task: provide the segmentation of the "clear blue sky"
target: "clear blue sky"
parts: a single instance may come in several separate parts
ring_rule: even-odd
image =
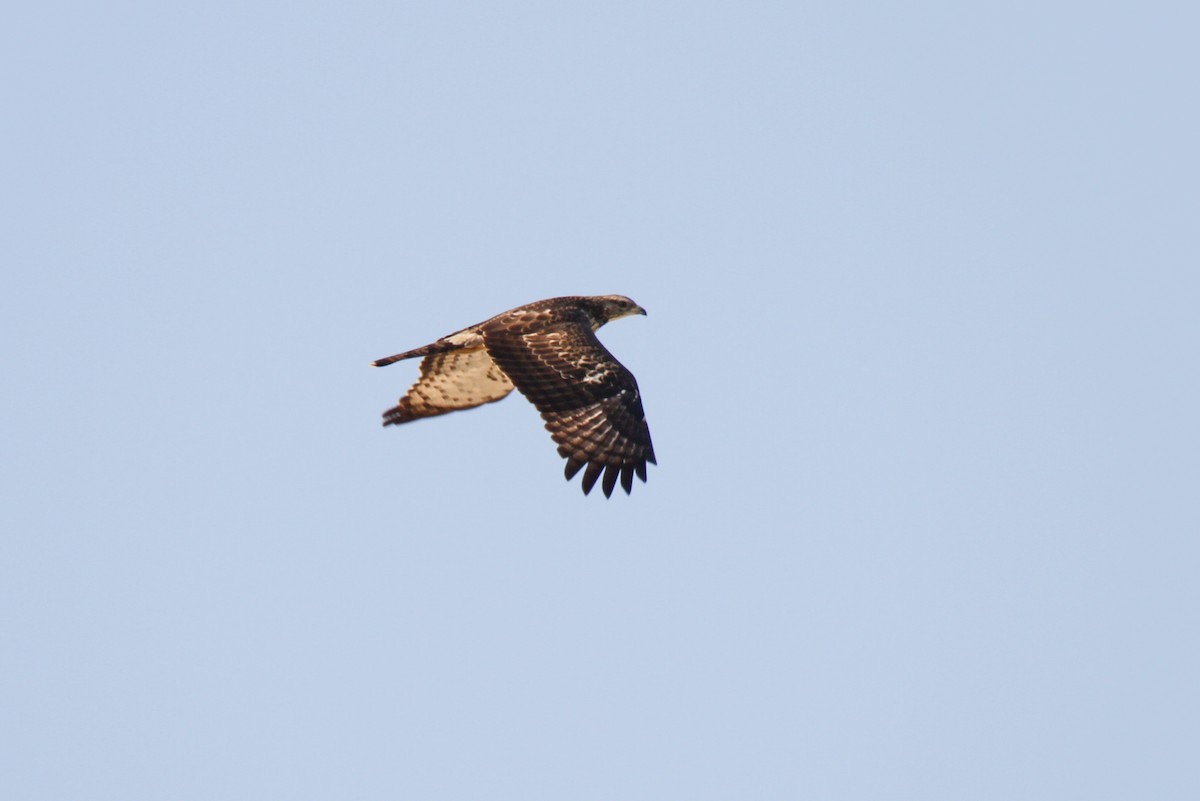
[[[1200,797],[1200,508],[1197,13],[1186,3],[24,3],[0,25],[1,338],[0,795],[16,799],[690,799],[1194,799]],[[535,298],[627,293],[650,311],[602,330],[602,339],[639,378],[660,463],[630,497],[582,497],[529,404],[520,399],[387,431],[378,417],[412,382],[415,364],[372,370],[367,364]]]

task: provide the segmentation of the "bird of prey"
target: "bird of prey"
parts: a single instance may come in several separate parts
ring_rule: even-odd
[[[626,493],[630,494],[635,473],[645,483],[647,462],[657,464],[635,377],[600,342],[594,332],[610,320],[647,312],[629,298],[618,295],[556,297],[521,306],[444,337],[428,345],[372,362],[377,367],[421,356],[420,377],[396,405],[383,414],[383,426],[396,425],[501,400],[515,387],[535,405],[566,463],[565,476],[568,481],[583,468],[582,489],[586,496],[603,473],[602,489],[609,498],[619,478]]]

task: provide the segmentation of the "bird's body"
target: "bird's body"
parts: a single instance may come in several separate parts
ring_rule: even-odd
[[[627,493],[631,492],[633,475],[646,480],[646,463],[656,463],[635,377],[608,352],[595,336],[595,331],[610,320],[646,312],[629,298],[614,295],[561,297],[539,301],[507,311],[420,348],[375,361],[374,367],[422,356],[421,376],[395,406],[383,414],[385,427],[502,400],[515,387],[536,406],[567,464],[565,471],[568,480],[585,467],[582,485],[586,495],[603,473],[602,491],[609,497],[618,479]]]

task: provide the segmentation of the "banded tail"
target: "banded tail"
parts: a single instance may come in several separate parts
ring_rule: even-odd
[[[377,367],[382,367],[407,359],[448,352],[461,348],[461,345],[440,340],[431,344],[412,350],[373,361],[370,366]]]

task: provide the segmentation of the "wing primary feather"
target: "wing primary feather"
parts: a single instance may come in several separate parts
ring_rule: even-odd
[[[603,482],[603,490],[606,498],[610,497],[615,486],[620,473],[620,464],[611,463],[606,466]]]
[[[634,467],[637,475],[644,484],[647,479],[646,462],[641,460],[635,463]]]
[[[627,495],[631,494],[634,474],[634,464],[627,463],[621,467],[621,480],[622,486]]]
[[[604,469],[604,464],[597,462],[592,462],[588,464],[583,476],[582,483],[583,491],[585,495],[589,494]]]
[[[566,464],[564,472],[566,480],[570,481],[587,462],[572,458],[569,458]]]

